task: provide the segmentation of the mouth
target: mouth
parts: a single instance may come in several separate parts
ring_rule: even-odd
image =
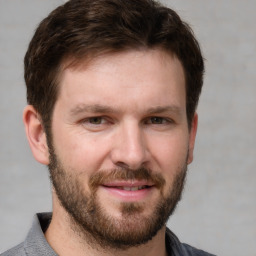
[[[122,201],[140,201],[144,200],[148,197],[149,197],[155,187],[153,183],[150,183],[146,181],[124,181],[120,182],[116,181],[117,182],[113,182],[100,185],[105,191],[106,192],[118,199]]]
[[[150,187],[146,185],[143,186],[131,187],[127,186],[129,187],[125,187],[119,186],[121,187],[114,187],[117,189],[128,191],[136,191],[148,188]]]

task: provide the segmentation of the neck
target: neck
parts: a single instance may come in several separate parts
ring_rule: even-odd
[[[79,233],[74,231],[75,230],[72,226],[72,222],[67,212],[63,208],[55,198],[53,205],[53,214],[51,223],[45,234],[46,239],[55,252],[59,255],[64,256],[72,255],[77,256],[116,256],[114,255],[123,256],[135,255],[160,256],[166,256],[165,233],[166,227],[164,226],[151,240],[144,244],[139,246],[129,248],[125,250],[120,250],[109,248],[103,248],[94,241],[94,243],[90,242],[89,241],[88,237],[79,235]]]

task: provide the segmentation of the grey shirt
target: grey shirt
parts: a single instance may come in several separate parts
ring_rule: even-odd
[[[13,248],[1,254],[0,256],[35,256],[33,255],[42,256],[57,256],[57,255],[47,242],[45,238],[44,233],[48,227],[50,223],[51,219],[51,213],[39,213],[35,215],[31,229],[29,231],[25,241]],[[197,249],[186,244],[181,243],[175,235],[167,228],[166,235],[166,241],[167,251],[169,256],[215,256],[213,255]]]

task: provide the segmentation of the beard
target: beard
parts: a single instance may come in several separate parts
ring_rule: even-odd
[[[174,211],[181,197],[185,181],[187,170],[186,161],[182,167],[177,168],[173,182],[165,196],[162,192],[165,185],[165,181],[162,175],[144,167],[134,170],[127,168],[121,168],[110,170],[100,170],[93,174],[89,178],[89,192],[85,191],[85,187],[82,180],[75,170],[65,168],[54,152],[54,148],[50,144],[50,163],[48,167],[50,172],[50,178],[58,198],[61,204],[68,214],[72,230],[93,247],[98,248],[98,246],[104,249],[125,250],[132,247],[144,244],[153,238],[161,228],[165,225],[169,217]],[[153,183],[156,188],[160,190],[160,195],[156,204],[152,205],[146,205],[140,202],[122,202],[119,206],[121,218],[117,218],[108,213],[102,206],[97,196],[97,189],[102,183],[116,180],[146,180]],[[152,208],[151,215],[145,216],[142,211],[147,208]]]

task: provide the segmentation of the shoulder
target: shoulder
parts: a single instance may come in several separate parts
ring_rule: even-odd
[[[0,255],[1,256],[31,256],[38,255],[42,256],[47,255],[56,256],[55,252],[53,250],[50,246],[45,238],[44,233],[48,226],[51,218],[51,214],[49,213],[41,213],[35,215],[33,221],[32,225],[23,243],[21,243],[18,245],[1,254]]]
[[[184,243],[181,243],[177,237],[171,230],[167,228],[166,233],[166,242],[167,250],[169,255],[178,256],[217,256],[203,251]]]
[[[183,243],[182,242],[181,247],[184,252],[186,256],[216,256],[214,255],[209,253],[202,250],[196,248],[187,244]]]
[[[24,248],[24,243],[20,243],[20,244],[12,248],[5,252],[0,254],[0,256],[26,256],[26,254]]]

